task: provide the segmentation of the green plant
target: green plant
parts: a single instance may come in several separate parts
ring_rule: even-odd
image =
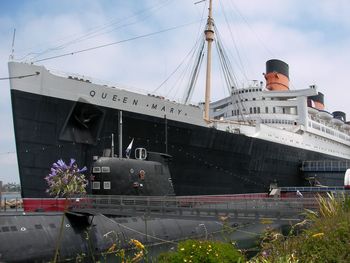
[[[317,196],[318,212],[310,210],[306,211],[306,220],[297,225],[308,226],[307,228],[301,231],[298,235],[294,235],[294,231],[298,226],[293,226],[290,236],[285,237],[281,235],[275,239],[270,237],[275,235],[271,233],[265,233],[265,241],[261,245],[261,252],[253,259],[249,262],[262,262],[266,263],[271,262],[289,262],[293,263],[300,262],[350,262],[350,200],[348,196],[344,194],[338,197],[328,193],[327,196]]]
[[[219,242],[219,241],[186,240],[186,241],[178,243],[178,247],[176,252],[169,252],[161,254],[158,258],[158,262],[163,263],[181,263],[185,262],[192,263],[231,262],[244,262],[245,259],[241,252],[235,248],[234,244],[230,243]]]
[[[54,255],[53,262],[57,262],[59,254],[60,245],[63,233],[63,228],[65,216],[67,211],[68,203],[68,197],[69,197],[75,194],[86,194],[86,187],[88,182],[83,174],[87,170],[86,166],[80,170],[74,159],[71,159],[69,164],[66,164],[63,160],[59,160],[52,165],[50,174],[45,178],[48,185],[47,192],[51,195],[57,197],[65,197],[64,211],[62,216],[59,233],[56,244],[55,254]],[[94,258],[91,259],[94,261]]]

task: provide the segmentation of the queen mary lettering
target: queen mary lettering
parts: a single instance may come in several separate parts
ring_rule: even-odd
[[[99,93],[94,90],[90,90],[89,95],[93,98],[99,98],[103,100],[110,100],[114,102],[118,102],[135,106],[139,105],[138,104],[138,100],[136,99],[130,99],[130,98],[126,96],[120,97],[118,95],[114,94],[108,94],[107,92],[103,92]],[[151,103],[153,104],[149,104],[145,105],[146,107],[156,111],[165,112],[172,114],[175,114],[180,115],[182,112],[182,110],[171,107],[168,107],[164,105],[159,105],[156,103]]]

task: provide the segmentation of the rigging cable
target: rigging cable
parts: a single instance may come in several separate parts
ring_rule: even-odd
[[[159,9],[166,5],[170,0],[165,0],[164,2],[153,6],[152,7],[143,9],[129,16],[123,18],[117,19],[112,19],[108,22],[90,29],[84,34],[79,35],[81,36],[76,37],[76,35],[72,35],[64,37],[57,41],[62,41],[67,39],[68,41],[61,44],[55,47],[49,48],[41,52],[31,52],[25,55],[17,60],[22,60],[31,55],[38,55],[35,57],[31,59],[33,59],[51,51],[61,50],[67,47],[68,45],[78,43],[102,34],[106,34],[112,31],[129,25],[129,24],[120,25],[118,28],[115,28],[107,32],[100,32],[102,31],[109,28],[109,27],[118,26],[121,22],[126,21],[138,16],[140,14],[146,13],[154,9]],[[72,37],[74,38],[72,40],[68,40],[68,39]],[[39,47],[44,45],[36,45]],[[34,47],[30,48],[33,49]]]
[[[202,42],[198,51],[196,63],[195,63],[193,68],[192,68],[190,76],[191,76],[190,80],[188,84],[188,87],[184,95],[183,102],[185,104],[187,104],[189,100],[190,100],[193,93],[194,87],[197,81],[199,73],[202,63],[204,55],[204,48],[205,42],[204,38],[202,38]]]
[[[198,22],[191,22],[189,23],[188,23],[177,26],[172,27],[158,31],[130,38],[113,42],[110,43],[97,46],[84,49],[58,55],[45,58],[33,61],[33,63],[49,60],[58,58],[70,55],[73,55],[85,52],[102,48],[122,43],[134,40],[151,36],[166,32],[184,27],[197,23]]]
[[[248,78],[245,71],[243,63],[241,58],[240,53],[238,49],[237,44],[234,37],[230,26],[227,18],[226,13],[221,1],[219,1],[221,8],[222,9],[226,24],[227,24],[228,29],[230,33],[230,36],[234,45],[233,45],[235,49],[237,56],[240,67],[240,69],[242,73],[246,80],[248,80]]]
[[[201,42],[203,38],[199,35],[203,32],[204,25],[200,24],[198,30],[197,35],[197,39],[194,45],[177,67],[175,69],[152,93],[154,93],[166,83],[179,69],[185,62],[186,60],[191,61],[193,58],[198,45],[200,45]],[[168,97],[168,96],[174,87],[179,81],[182,82],[184,78],[184,76],[189,67],[189,61],[187,65],[187,66],[182,72],[179,77],[175,82],[175,83],[166,96]],[[205,5],[203,5],[200,22],[206,21],[204,19],[204,17]],[[178,91],[177,89],[173,97],[174,99]],[[188,57],[191,55],[191,58]]]
[[[18,76],[8,77],[1,77],[0,80],[4,80],[15,79],[20,79],[29,77],[36,76],[40,74],[40,72],[36,72],[35,74],[31,74]]]
[[[273,52],[268,48],[257,33],[245,18],[234,3],[233,1],[229,1],[231,2],[233,7],[242,19],[247,25],[249,28],[254,34],[254,35],[256,38],[262,45],[269,55],[274,56]]]

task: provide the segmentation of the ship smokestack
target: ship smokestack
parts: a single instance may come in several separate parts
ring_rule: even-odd
[[[324,94],[320,92],[318,92],[318,95],[313,96],[309,96],[308,99],[308,106],[315,108],[319,110],[323,110],[325,109],[324,102]]]
[[[267,89],[272,91],[277,90],[289,90],[289,68],[288,64],[280,60],[274,59],[266,61],[266,72],[265,76],[266,82],[266,87]]]

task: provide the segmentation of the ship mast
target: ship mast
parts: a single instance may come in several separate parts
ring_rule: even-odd
[[[205,99],[204,120],[209,122],[209,108],[210,100],[211,80],[211,58],[212,56],[211,51],[212,47],[212,43],[214,39],[213,21],[212,14],[212,0],[210,0],[209,3],[209,12],[207,21],[206,30],[204,31],[206,39],[208,43],[207,48],[207,59],[206,78],[206,82]]]

